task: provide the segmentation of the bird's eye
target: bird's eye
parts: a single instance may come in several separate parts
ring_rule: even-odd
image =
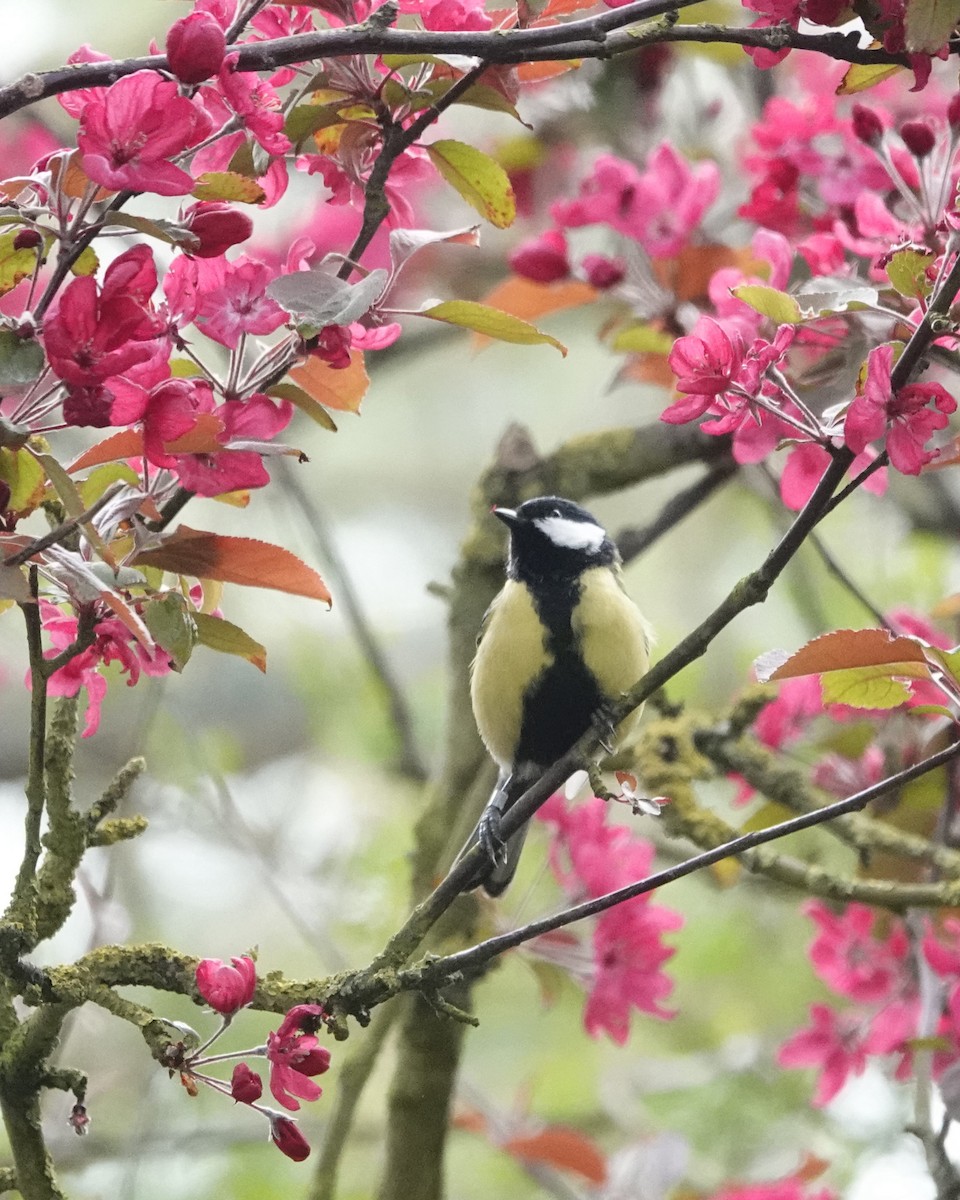
[[[562,515],[559,508],[554,508],[549,515],[553,518],[561,518]]]

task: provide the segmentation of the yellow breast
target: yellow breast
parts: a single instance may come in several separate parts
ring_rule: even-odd
[[[594,568],[581,575],[580,601],[574,613],[572,624],[584,662],[593,675],[606,698],[612,702],[639,680],[648,668],[652,635],[650,626],[631,599],[623,591],[618,574],[608,568]],[[630,732],[639,719],[639,711],[630,715],[619,727],[618,740]]]
[[[528,687],[553,660],[545,648],[544,630],[526,587],[514,581],[507,581],[488,612],[481,641],[473,664],[471,680],[471,701],[480,734],[490,754],[501,767],[507,768],[512,763],[521,727],[524,695]]]

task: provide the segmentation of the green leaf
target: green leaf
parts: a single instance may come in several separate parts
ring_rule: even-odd
[[[296,148],[308,137],[320,130],[344,122],[340,111],[344,106],[344,101],[335,103],[317,104],[301,104],[294,107],[287,116],[283,130]]]
[[[907,53],[936,54],[947,42],[960,19],[960,0],[907,0],[905,18],[905,49]]]
[[[794,297],[765,285],[755,285],[745,284],[731,289],[732,294],[762,315],[769,318],[778,324],[799,324],[802,319],[801,308]]]
[[[181,671],[189,659],[198,638],[194,615],[188,611],[184,597],[175,592],[169,592],[161,597],[153,599],[146,604],[143,610],[143,619],[155,642],[170,656],[175,670]]]
[[[337,432],[337,426],[327,410],[303,389],[291,383],[278,383],[267,390],[268,395],[287,400],[303,412],[324,429],[333,432]]]
[[[85,508],[90,508],[113,483],[122,481],[136,488],[141,484],[137,472],[126,463],[116,462],[96,467],[88,477],[79,483],[78,488]]]
[[[195,613],[193,618],[195,623],[199,643],[219,652],[231,654],[244,658],[255,666],[262,672],[266,671],[267,650],[239,627],[226,620],[201,613]]]
[[[14,245],[19,231],[14,230],[0,236],[0,295],[5,294],[11,290],[22,280],[32,274],[37,262],[37,253],[35,248],[16,249]]]
[[[926,275],[926,271],[935,258],[932,251],[909,247],[897,251],[892,255],[886,266],[886,272],[891,284],[899,294],[911,299],[922,298],[930,294],[932,286]]]
[[[252,204],[261,204],[267,195],[257,181],[237,172],[226,171],[224,172],[206,172],[200,175],[191,194],[198,200],[215,201],[229,201]]]
[[[457,300],[442,302],[420,311],[417,315],[470,330],[491,338],[516,344],[548,344],[554,346],[566,357],[567,347],[551,336],[544,333],[531,324],[501,310],[472,301]]]
[[[169,244],[192,244],[197,242],[197,238],[181,225],[161,218],[148,218],[135,214],[120,212],[110,213],[104,224],[110,226],[118,226],[130,228]]]
[[[855,668],[830,672],[822,676],[822,691],[824,703],[837,703],[864,709],[888,709],[897,707],[907,702],[912,694],[904,680],[892,676],[888,670],[878,666]]]
[[[33,511],[41,501],[45,486],[45,477],[43,469],[32,454],[25,449],[15,451],[5,448],[0,448],[0,479],[10,488],[11,494],[9,507],[13,512],[22,513]]]
[[[512,224],[516,214],[515,196],[509,178],[504,170],[494,159],[466,143],[448,139],[436,142],[426,147],[428,154],[441,175],[472,207],[497,228],[505,228]]]
[[[44,355],[41,345],[34,339],[18,337],[12,330],[0,330],[0,388],[11,388],[31,383],[39,376],[44,364]]]

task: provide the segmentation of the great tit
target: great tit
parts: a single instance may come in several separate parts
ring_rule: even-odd
[[[570,749],[587,730],[594,715],[619,697],[647,671],[651,638],[648,624],[622,588],[619,551],[594,516],[570,500],[550,496],[528,500],[515,509],[494,507],[493,514],[511,530],[506,582],[484,616],[471,675],[472,708],[481,738],[500,770],[497,785],[463,854],[479,842],[487,857],[463,889],[483,886],[488,895],[498,896],[513,878],[526,830],[525,826],[512,835],[505,846],[499,835],[500,819],[531,784]],[[634,712],[612,733],[615,740],[626,736],[640,716]]]

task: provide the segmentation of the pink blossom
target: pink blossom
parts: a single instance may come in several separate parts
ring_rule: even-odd
[[[198,264],[199,273],[193,276],[197,290],[192,297],[196,307],[191,317],[207,336],[230,349],[236,349],[243,334],[269,334],[287,322],[287,314],[265,292],[275,274],[265,265],[246,256],[242,256],[230,263],[220,259],[211,259]],[[175,310],[182,299],[179,294],[175,300],[167,293]]]
[[[352,333],[350,327],[330,325],[322,328],[316,336],[316,345],[310,350],[310,355],[325,361],[334,369],[344,369],[350,366],[351,360],[350,351],[352,344]]]
[[[320,1004],[297,1005],[289,1010],[277,1031],[269,1033],[267,1041],[267,1058],[270,1064],[270,1089],[275,1099],[286,1109],[293,1111],[300,1109],[299,1099],[310,1101],[317,1099],[323,1091],[310,1077],[326,1072],[330,1064],[330,1052],[319,1043],[314,1031],[321,1022],[324,1011]]]
[[[139,643],[120,620],[112,617],[105,617],[96,621],[94,643],[52,674],[48,682],[48,691],[50,695],[75,696],[84,688],[88,697],[83,737],[94,736],[99,726],[100,708],[107,689],[107,682],[99,672],[100,665],[116,661],[128,676],[127,686],[135,685],[142,671],[152,677],[168,674],[171,668],[169,656],[159,647],[152,653]],[[50,659],[77,641],[78,619],[66,614],[57,606],[41,599],[40,610],[43,627],[52,645],[44,656]],[[30,685],[29,673],[26,682]]]
[[[803,906],[803,910],[820,928],[810,950],[811,961],[819,977],[839,994],[859,1002],[873,1002],[889,1000],[899,987],[906,969],[909,946],[908,938],[901,922],[893,918],[886,935],[876,936],[877,913],[873,908],[857,903],[850,903],[838,914],[818,900],[810,900]]]
[[[122,254],[108,267],[101,288],[92,276],[77,277],[63,289],[56,307],[46,319],[43,330],[44,345],[51,368],[65,383],[79,387],[96,385],[153,356],[157,348],[152,343],[162,328],[149,302],[157,282],[156,269],[149,246],[140,245]]]
[[[817,1107],[822,1107],[835,1097],[851,1075],[859,1075],[865,1070],[867,1059],[862,1018],[856,1014],[838,1013],[827,1005],[815,1004],[810,1006],[811,1027],[797,1032],[782,1045],[776,1059],[784,1067],[819,1067],[820,1074],[812,1102]]]
[[[939,937],[932,929],[925,934],[922,944],[923,954],[931,968],[943,978],[955,977],[960,978],[960,918],[947,916],[938,922]],[[944,934],[947,940],[942,940]]]
[[[801,1175],[772,1182],[726,1186],[710,1196],[708,1200],[836,1200],[835,1194],[825,1187],[814,1192],[808,1191],[808,1182]]]
[[[938,451],[924,449],[932,434],[948,425],[948,415],[956,410],[956,402],[939,383],[916,383],[900,388],[894,395],[891,382],[894,346],[888,343],[873,349],[868,356],[866,378],[847,412],[844,424],[844,438],[849,448],[859,454],[870,442],[886,436],[886,448],[892,466],[906,474],[918,475],[923,466],[937,457]],[[927,407],[932,400],[934,408]]]
[[[426,29],[436,31],[485,31],[490,29],[493,23],[492,19],[484,10],[484,0],[424,0],[420,6],[420,16]]]
[[[526,241],[512,251],[509,257],[510,266],[515,273],[536,282],[548,284],[567,277],[571,271],[566,238],[561,230],[549,229],[536,238]]]
[[[248,956],[232,957],[230,966],[218,959],[201,959],[195,973],[197,988],[202,998],[212,1008],[223,1015],[231,1015],[252,1001],[256,983],[256,963]]]
[[[586,973],[590,990],[584,1012],[584,1026],[593,1037],[604,1031],[621,1045],[629,1035],[630,1017],[634,1009],[666,1019],[675,1014],[662,1006],[673,984],[661,969],[674,952],[662,942],[663,933],[680,927],[683,919],[674,911],[652,904],[650,895],[643,895],[600,913],[593,930],[592,967]],[[648,875],[654,857],[651,845],[632,836],[626,827],[606,825],[607,805],[597,798],[568,808],[558,793],[541,808],[538,817],[556,829],[550,852],[551,870],[572,899],[600,896]],[[550,947],[548,956],[562,964],[566,956],[556,945]]]
[[[784,680],[779,686],[777,696],[761,710],[754,723],[753,729],[756,736],[763,744],[773,749],[780,749],[795,741],[808,731],[811,719],[823,713],[824,709],[819,678],[814,675]]]
[[[224,29],[211,13],[198,10],[174,21],[168,32],[165,45],[169,68],[177,78],[186,84],[196,84],[218,73],[224,60],[226,45]]]
[[[124,189],[170,196],[187,194],[195,183],[190,174],[169,160],[203,139],[212,129],[210,118],[199,104],[179,94],[178,85],[152,71],[140,71],[121,78],[108,89],[102,98],[91,99],[82,110],[78,141],[85,171],[93,181],[115,191]]]
[[[233,112],[265,151],[273,155],[282,155],[292,147],[289,139],[283,132],[284,120],[280,96],[273,87],[254,72],[242,72],[237,69],[238,53],[232,53],[225,58],[218,77],[220,91]]]
[[[241,1062],[236,1065],[231,1075],[231,1095],[237,1103],[253,1104],[261,1098],[263,1086],[261,1076],[255,1072],[245,1063]]]
[[[692,167],[665,141],[655,148],[648,157],[645,171],[641,173],[633,164],[612,155],[600,155],[595,162],[592,173],[581,183],[578,197],[572,201],[560,201],[551,206],[551,214],[558,225],[569,228],[602,223],[637,241],[655,258],[673,257],[688,243],[694,230],[719,193],[720,177],[716,163],[703,162]]]
[[[310,1155],[310,1146],[302,1132],[293,1120],[283,1117],[271,1117],[271,1137],[274,1143],[281,1152],[295,1162],[303,1161]]]
[[[91,88],[71,90],[57,95],[57,102],[73,119],[79,119],[87,105],[93,100],[102,99],[108,89],[104,87],[91,87]],[[71,65],[108,61],[112,59],[111,55],[93,49],[88,43],[85,43],[67,57],[67,63]]]

